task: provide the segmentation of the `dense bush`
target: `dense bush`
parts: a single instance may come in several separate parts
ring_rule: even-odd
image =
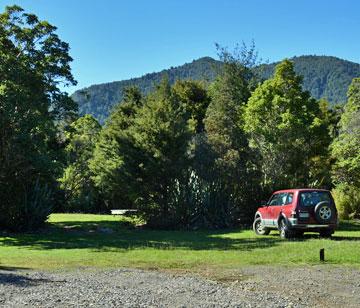
[[[21,230],[21,229],[30,230],[36,229],[41,226],[42,226],[52,211],[53,205],[52,191],[47,184],[41,184],[39,180],[37,180],[28,195],[26,202],[20,210],[19,217],[16,221],[17,225],[18,224],[16,229]]]
[[[339,214],[340,218],[343,219],[360,218],[360,188],[358,187],[351,186],[344,184],[340,184],[332,190],[332,194],[334,198]]]
[[[21,187],[7,187],[7,191],[1,191],[1,193],[10,195],[7,199],[3,199],[5,206],[0,207],[1,212],[0,221],[0,225],[8,230],[21,231],[37,229],[42,226],[52,211],[53,203],[52,192],[48,185],[42,183],[38,180],[36,180],[34,185],[27,188]]]

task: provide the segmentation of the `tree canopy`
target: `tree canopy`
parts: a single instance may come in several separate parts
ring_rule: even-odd
[[[355,78],[349,88],[348,95],[348,101],[344,108],[344,112],[341,117],[339,125],[339,136],[337,137],[332,145],[332,154],[336,161],[334,165],[334,179],[337,183],[341,182],[346,184],[360,186],[360,78]]]
[[[310,96],[309,92],[303,91],[301,86],[302,78],[295,73],[293,63],[288,60],[284,60],[277,67],[273,78],[265,81],[253,91],[245,110],[245,130],[249,134],[251,147],[260,153],[260,168],[263,175],[263,185],[271,190],[283,187],[305,187],[311,185],[310,173],[311,161],[314,156],[323,154],[325,150],[321,148],[322,142],[328,135],[327,126],[323,122],[319,103]]]
[[[43,222],[49,212],[47,208],[51,202],[51,192],[56,184],[56,174],[61,172],[61,154],[58,130],[59,125],[74,116],[76,109],[76,105],[60,88],[60,84],[76,84],[70,69],[69,45],[58,38],[55,32],[56,28],[45,21],[40,21],[35,15],[26,13],[18,6],[6,7],[5,12],[0,15],[0,185],[1,212],[0,225],[11,228],[26,228]],[[30,214],[30,208],[39,212],[37,221],[35,213]]]

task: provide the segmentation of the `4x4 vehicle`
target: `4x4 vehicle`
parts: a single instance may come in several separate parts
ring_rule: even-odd
[[[333,234],[338,224],[338,215],[334,201],[329,191],[320,189],[288,189],[274,192],[269,201],[265,203],[262,207],[257,210],[253,224],[253,228],[256,234],[261,235],[268,235],[272,229],[279,230],[281,238],[288,238],[296,236],[300,236],[305,232],[319,232],[321,237],[329,237]]]

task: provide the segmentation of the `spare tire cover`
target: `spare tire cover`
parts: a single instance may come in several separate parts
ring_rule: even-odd
[[[335,214],[335,210],[333,206],[327,201],[322,201],[317,204],[314,209],[316,220],[321,223],[326,223],[330,222],[333,218]]]

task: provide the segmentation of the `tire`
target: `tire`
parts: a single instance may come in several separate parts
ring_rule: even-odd
[[[293,234],[289,228],[285,220],[286,219],[281,219],[279,223],[279,224],[280,237],[283,239],[288,239],[292,237],[293,235]]]
[[[320,237],[325,238],[331,238],[332,234],[333,234],[333,230],[332,230],[326,229],[328,230],[324,230],[320,231]]]
[[[268,235],[270,233],[270,229],[262,226],[262,222],[260,217],[258,217],[254,220],[253,227],[254,232],[258,235]]]
[[[321,201],[323,202],[319,202],[315,207],[314,211],[316,219],[319,223],[328,223],[333,220],[335,214],[335,209],[330,203],[326,201]]]

